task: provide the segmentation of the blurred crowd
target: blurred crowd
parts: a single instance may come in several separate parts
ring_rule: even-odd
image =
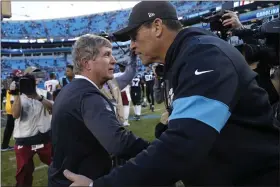
[[[36,56],[10,57],[3,57],[1,60],[1,69],[2,71],[1,78],[4,79],[15,69],[23,70],[27,68],[27,67],[34,66],[39,68],[49,73],[52,72],[56,72],[56,76],[59,78],[63,76],[64,76],[65,68],[68,64],[72,64],[72,59],[71,55],[67,55],[67,58],[63,55],[58,56],[54,56],[50,55],[51,56]],[[114,48],[113,49],[113,53],[118,63],[127,63],[129,56],[129,55],[123,52],[128,50],[128,46],[123,46],[122,49],[118,47]],[[144,67],[141,63],[139,59],[137,64],[138,66],[138,71],[143,71]],[[117,65],[115,68],[115,73],[119,72],[119,68]]]
[[[66,39],[80,36],[84,34],[91,33],[100,33],[103,31],[111,33],[121,28],[128,23],[126,18],[129,16],[130,8],[125,10],[121,10],[90,15],[67,18],[59,19],[53,19],[30,21],[3,21],[1,24],[1,35],[2,39],[6,39],[43,38]],[[214,8],[221,5],[222,1],[215,2],[201,1],[172,1],[172,3],[176,8],[178,12],[178,16],[181,17],[187,16],[191,14]]]

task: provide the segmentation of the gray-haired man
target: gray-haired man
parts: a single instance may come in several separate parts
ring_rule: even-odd
[[[113,105],[109,100],[100,90],[107,81],[113,79],[113,72],[116,61],[112,55],[112,45],[107,39],[93,35],[84,35],[77,40],[74,45],[72,51],[75,75],[75,79],[69,84],[63,88],[57,97],[53,108],[52,127],[53,161],[49,169],[49,186],[68,186],[72,183],[66,179],[62,173],[64,169],[68,169],[91,178],[95,179],[109,172],[112,166],[112,161],[109,154],[125,158],[133,157],[148,146],[147,142],[135,136],[124,128],[117,119],[115,113]]]

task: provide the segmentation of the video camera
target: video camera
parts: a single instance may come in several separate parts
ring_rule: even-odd
[[[205,23],[209,23],[211,31],[220,31],[221,35],[219,37],[225,40],[227,39],[227,33],[230,29],[232,27],[228,26],[223,26],[222,22],[225,20],[231,18],[227,16],[223,17],[222,17],[226,12],[226,11],[222,9],[223,10],[212,12],[212,15],[205,17],[201,17],[201,21]]]
[[[273,66],[279,65],[279,56],[280,50],[279,52],[280,40],[280,19],[275,19],[266,23],[260,21],[256,24],[252,25],[250,29],[231,29],[230,27],[226,27],[222,25],[223,21],[231,17],[221,17],[226,13],[225,9],[220,11],[214,12],[209,16],[201,18],[201,22],[210,23],[210,27],[211,31],[216,31],[220,32],[220,35],[218,34],[219,37],[227,41],[228,37],[228,31],[231,31],[233,36],[237,36],[244,41],[244,44],[236,47],[245,57],[249,64],[258,61],[264,60]]]
[[[14,80],[16,84],[16,89],[9,92],[12,95],[18,95],[19,93],[23,93],[27,95],[31,95],[35,93],[36,93],[36,78],[45,78],[46,73],[42,71],[38,70],[35,70],[34,72],[21,76],[11,76],[5,81],[7,81],[6,85],[10,85]]]
[[[280,62],[279,57],[280,59],[280,20],[276,19],[260,25],[252,25],[250,29],[234,30],[232,32],[233,35],[238,37],[244,41],[243,45],[237,47],[243,54],[248,62],[265,61],[272,66],[277,66]]]

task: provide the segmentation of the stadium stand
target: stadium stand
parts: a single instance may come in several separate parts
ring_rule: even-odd
[[[104,32],[111,33],[121,28],[126,24],[127,18],[131,9],[124,9],[126,10],[121,10],[96,14],[87,15],[68,18],[24,21],[2,21],[1,28],[2,41],[6,40],[10,40],[18,41],[24,39],[40,39],[44,38],[49,40],[60,41],[64,45],[62,41],[75,38],[88,33],[93,33],[97,34]],[[39,44],[41,45],[35,43],[18,47],[17,45],[13,46],[14,44],[7,48],[2,46],[2,53],[6,51],[5,56],[2,55],[1,65],[2,71],[1,78],[4,79],[11,73],[13,69],[24,69],[29,66],[33,65],[39,67],[47,72],[57,72],[57,77],[60,77],[64,75],[66,65],[72,62],[70,53],[71,51],[62,46],[59,47],[55,46],[53,47],[48,44]],[[221,5],[222,2],[176,1],[171,1],[177,9],[178,13],[178,16],[183,18],[188,15],[204,10],[209,10]],[[129,56],[123,52],[128,50],[129,47],[127,43],[122,50],[116,45],[113,49],[113,53],[118,63],[124,63],[129,60]],[[138,71],[142,71],[146,68],[141,65],[141,62],[138,58]],[[40,50],[40,54],[38,51],[36,56],[32,54],[32,50],[36,50]],[[115,66],[115,72],[119,72],[119,67]],[[63,53],[66,49],[68,53]],[[71,45],[66,46],[70,49]],[[25,56],[28,52],[29,56]],[[54,51],[58,52],[60,53],[55,53]]]
[[[22,39],[26,38],[31,39],[44,38],[63,39],[67,39],[77,37],[87,33],[100,33],[105,30],[107,33],[111,33],[123,27],[127,22],[127,18],[131,9],[127,9],[123,10],[109,12],[76,17],[59,19],[51,19],[31,21],[3,21],[1,24],[2,28],[1,29],[2,39]],[[172,1],[178,12],[178,16],[183,18],[183,17],[193,13],[211,9],[221,5],[221,1],[217,2],[199,1]]]

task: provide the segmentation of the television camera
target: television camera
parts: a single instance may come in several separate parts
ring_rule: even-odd
[[[14,90],[10,90],[9,94],[10,93],[12,95],[18,95],[19,93],[23,93],[27,95],[31,95],[35,93],[36,93],[36,79],[39,78],[45,78],[46,74],[46,73],[40,70],[35,70],[35,71],[24,75],[16,76],[11,74],[7,79],[3,81],[3,84],[6,89],[9,90],[9,87],[14,80],[17,88]]]
[[[278,66],[280,62],[280,47],[279,49],[280,43],[280,19],[276,19],[260,25],[252,25],[250,29],[234,30],[232,32],[233,35],[237,36],[244,41],[243,45],[236,47],[241,50],[245,57],[248,63],[251,63],[259,61],[265,61],[272,66]]]
[[[225,20],[230,18],[228,17],[221,17],[226,13],[225,10],[222,10],[217,12],[213,12],[212,15],[205,17],[201,17],[201,21],[210,24],[211,31],[217,31],[219,32],[218,36],[223,39],[227,40],[229,36],[229,30],[232,36],[236,36],[243,40],[244,44],[236,47],[245,57],[249,64],[254,62],[266,60],[271,66],[279,65],[280,62],[279,57],[280,52],[279,48],[280,44],[280,22],[279,18],[265,23],[261,21],[257,23],[252,25],[250,29],[233,29],[230,27],[224,27],[222,23]]]

